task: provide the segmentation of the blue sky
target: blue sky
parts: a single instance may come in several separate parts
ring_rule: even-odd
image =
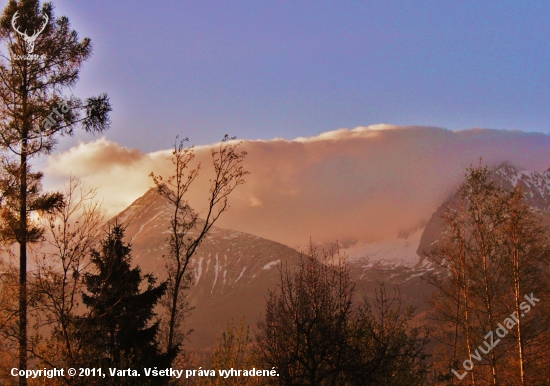
[[[550,133],[550,2],[546,1],[241,1],[156,1],[54,0],[57,15],[66,15],[80,35],[92,38],[95,55],[85,66],[75,93],[81,97],[102,92],[109,93],[114,108],[112,129],[106,136],[117,143],[147,152],[170,147],[176,135],[188,136],[195,145],[218,141],[226,133],[245,139],[293,138],[314,135],[339,128],[381,123],[436,126],[455,130],[477,127]],[[80,135],[62,143],[62,149],[87,136]]]

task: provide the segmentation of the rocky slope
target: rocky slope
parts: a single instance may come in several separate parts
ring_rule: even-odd
[[[237,320],[246,315],[246,322],[254,326],[257,319],[265,307],[265,298],[269,289],[275,289],[278,282],[278,265],[285,264],[292,270],[298,262],[299,252],[279,243],[241,232],[214,227],[190,263],[194,282],[189,293],[190,304],[195,307],[187,322],[187,327],[195,329],[190,338],[189,346],[195,350],[211,348],[231,318]],[[419,300],[427,289],[420,276],[432,268],[415,268],[419,258],[415,252],[423,229],[419,229],[410,236],[383,243],[354,243],[341,249],[349,258],[352,276],[356,280],[358,290],[372,295],[378,282],[385,282],[399,286],[407,304],[422,305]],[[168,251],[166,241],[170,234],[169,227],[172,210],[170,204],[152,189],[113,219],[126,225],[126,238],[131,241],[133,262],[141,267],[144,272],[151,272],[161,280],[166,278],[165,267],[167,261],[163,257]]]
[[[194,348],[211,347],[222,332],[231,318],[237,320],[246,315],[246,322],[253,324],[264,306],[265,298],[268,289],[275,288],[278,277],[277,265],[282,262],[292,267],[297,263],[298,252],[284,245],[245,233],[213,227],[191,262],[191,267],[194,283],[189,294],[189,302],[195,309],[187,322],[187,327],[195,329],[190,338],[190,346]],[[158,195],[155,190],[149,190],[146,194],[133,203],[116,217],[116,221],[126,224],[126,235],[132,244],[133,262],[141,267],[144,272],[151,272],[160,279],[166,279],[165,266],[167,261],[162,256],[168,253],[166,240],[169,236],[169,227],[172,210],[168,202]]]
[[[530,171],[514,166],[508,163],[504,163],[491,171],[490,178],[497,183],[506,189],[513,189],[516,185],[522,187],[525,192],[525,198],[530,205],[539,210],[545,223],[550,223],[550,169],[542,172]],[[445,203],[440,206],[432,216],[425,228],[420,240],[417,251],[418,255],[422,257],[418,264],[425,266],[427,263],[424,258],[434,242],[436,242],[443,230],[444,225],[442,216],[449,204],[458,201],[458,197],[455,192]]]
[[[229,320],[246,316],[246,322],[254,326],[257,319],[265,307],[265,297],[268,290],[276,288],[280,264],[285,264],[292,270],[296,265],[300,256],[296,250],[276,242],[245,233],[214,227],[198,250],[191,263],[194,282],[189,294],[189,301],[195,308],[186,325],[194,330],[188,345],[195,350],[212,348]],[[422,277],[435,268],[424,258],[424,252],[437,240],[443,229],[441,215],[446,208],[442,204],[426,225],[388,241],[380,242],[357,241],[340,244],[340,251],[346,255],[351,269],[352,276],[356,281],[358,290],[372,296],[377,283],[383,281],[391,285],[398,285],[405,304],[425,309],[425,301],[431,290]],[[134,263],[139,265],[146,272],[152,272],[161,280],[166,277],[164,254],[168,253],[166,241],[170,234],[169,227],[172,207],[152,189],[116,217],[117,221],[127,224],[126,236],[132,243]],[[519,184],[526,190],[526,198],[535,207],[545,213],[550,210],[550,170],[545,172],[531,172],[504,163],[492,172],[492,177],[507,189]],[[454,194],[449,200],[457,199]]]

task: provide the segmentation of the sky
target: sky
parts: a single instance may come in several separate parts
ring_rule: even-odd
[[[85,65],[74,94],[84,97],[105,92],[110,95],[113,107],[112,128],[105,137],[121,145],[147,152],[170,148],[176,135],[187,137],[196,145],[214,143],[227,133],[243,139],[262,139],[307,137],[338,129],[379,124],[434,126],[457,131],[476,127],[550,133],[550,1],[344,1],[220,1],[55,0],[56,14],[67,16],[80,35],[90,37],[94,45],[94,55]],[[80,141],[91,141],[86,135],[79,134],[74,138],[62,141],[58,150],[66,150]]]

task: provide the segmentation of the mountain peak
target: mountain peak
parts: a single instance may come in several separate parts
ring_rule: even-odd
[[[156,188],[150,188],[140,197],[133,202],[125,209],[117,215],[112,218],[109,222],[116,220],[120,223],[135,222],[140,217],[142,217],[143,213],[153,208],[162,212],[167,212],[170,208],[168,201],[158,193]]]
[[[504,170],[502,171],[516,172],[526,170],[522,168],[515,165],[508,161],[505,161],[500,164],[500,165],[493,169],[493,171]]]
[[[262,310],[267,290],[275,288],[278,278],[277,264],[284,263],[293,268],[298,260],[298,252],[282,244],[249,234],[213,226],[190,260],[188,268],[193,280],[187,299],[196,308],[186,321],[195,331],[190,338],[191,347],[201,348],[213,346],[217,338],[225,328],[225,321],[231,318],[236,320],[245,315],[253,318]],[[171,235],[170,224],[174,211],[173,205],[165,198],[159,194],[155,188],[151,188],[114,218],[126,225],[126,239],[131,240],[133,263],[140,266],[144,273],[152,273],[160,280],[166,279],[169,248],[167,241]],[[199,220],[198,228],[203,224],[205,220]],[[192,236],[196,230],[190,230]]]
[[[534,171],[529,171],[525,169],[517,167],[509,163],[502,163],[499,167],[494,169],[491,173],[495,181],[504,188],[510,190],[518,186],[522,187],[525,192],[525,199],[534,207],[541,210],[550,211],[550,169],[542,172]]]

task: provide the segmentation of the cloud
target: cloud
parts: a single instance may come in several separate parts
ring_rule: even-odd
[[[248,152],[247,167],[251,172],[246,184],[235,191],[230,200],[231,208],[218,224],[223,227],[244,231],[293,246],[304,245],[311,238],[317,242],[392,238],[426,220],[461,181],[468,166],[478,164],[480,156],[488,165],[497,165],[505,161],[533,170],[544,170],[550,167],[550,136],[544,134],[482,129],[455,131],[432,127],[402,127],[384,124],[332,131],[308,138],[244,141],[242,148]],[[153,185],[148,175],[151,171],[166,176],[171,174],[170,150],[144,154],[136,150],[125,148],[104,138],[72,148],[49,159],[46,175],[51,187],[72,173],[91,186],[97,186],[111,215],[118,213]],[[196,160],[202,162],[202,173],[190,195],[190,204],[199,209],[204,208],[211,166],[209,162],[209,146],[199,146]]]
[[[99,195],[103,200],[103,206],[107,211],[108,215],[112,216],[118,213],[146,191],[151,184],[148,174],[153,171],[155,165],[163,165],[162,160],[169,156],[169,151],[156,153],[144,154],[137,150],[124,147],[103,138],[87,143],[80,143],[76,146],[62,153],[50,157],[45,171],[46,177],[45,184],[48,189],[59,189],[71,174],[81,178],[89,187],[98,187]]]

